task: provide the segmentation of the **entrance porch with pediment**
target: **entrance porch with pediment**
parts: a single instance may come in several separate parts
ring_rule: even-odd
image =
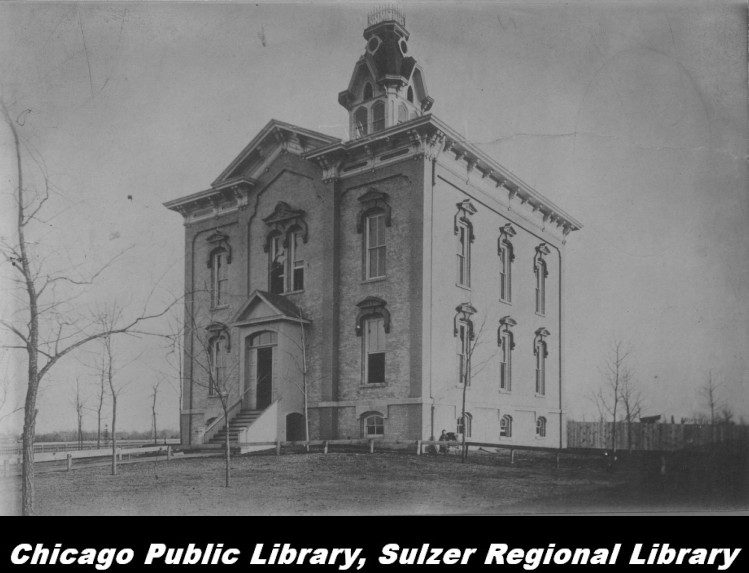
[[[303,440],[304,417],[303,350],[304,338],[302,329],[307,328],[310,323],[296,306],[283,296],[261,291],[254,291],[232,319],[230,325],[238,335],[240,356],[239,381],[240,399],[233,409],[234,413],[227,425],[210,438],[210,443],[223,443],[227,430],[230,435],[230,442],[239,447],[242,452],[264,449],[260,447],[241,446],[243,443]]]

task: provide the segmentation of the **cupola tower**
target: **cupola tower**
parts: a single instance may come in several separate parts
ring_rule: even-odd
[[[351,139],[357,139],[418,117],[427,112],[433,104],[433,99],[428,96],[422,69],[410,55],[408,46],[409,34],[405,26],[405,16],[399,8],[393,5],[385,5],[375,9],[367,16],[367,26],[364,32],[365,52],[356,63],[348,88],[339,94],[338,101],[349,113]]]

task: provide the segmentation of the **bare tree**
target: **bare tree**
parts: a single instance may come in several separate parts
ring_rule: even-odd
[[[97,448],[101,447],[101,432],[102,414],[106,389],[105,385],[106,381],[106,364],[104,355],[102,352],[101,359],[100,368],[98,373],[99,375],[98,400],[97,409]]]
[[[196,369],[201,373],[197,376],[193,375],[193,383],[207,389],[211,395],[217,398],[222,410],[223,420],[226,425],[224,449],[225,453],[225,487],[230,487],[230,471],[231,451],[229,427],[229,415],[236,404],[231,402],[232,398],[232,386],[227,382],[238,374],[238,361],[228,362],[234,356],[229,352],[228,339],[222,331],[212,330],[208,327],[199,325],[192,315],[186,318],[186,328],[192,336],[192,344],[186,346],[184,350],[186,356],[193,366],[193,374]]]
[[[80,382],[77,378],[76,381],[76,386],[73,404],[76,412],[77,432],[77,440],[79,449],[82,448],[83,438],[83,417],[85,409],[85,400],[81,397]]]
[[[700,388],[698,392],[704,406],[708,409],[710,424],[715,425],[719,412],[723,405],[723,402],[720,396],[720,390],[721,384],[714,381],[711,370],[709,371],[707,380],[704,385]]]
[[[483,343],[483,336],[487,320],[485,315],[477,331],[474,331],[472,323],[468,323],[469,327],[465,330],[459,329],[458,335],[461,340],[462,353],[461,358],[462,363],[460,369],[462,389],[462,394],[461,417],[463,430],[461,433],[461,463],[465,463],[467,456],[466,439],[469,423],[466,417],[466,402],[467,390],[470,385],[472,377],[478,375],[483,369],[492,357],[474,364],[474,357],[477,347]]]
[[[306,330],[306,322],[300,309],[299,311],[298,320],[300,332],[298,339],[288,336],[285,337],[298,349],[298,353],[288,353],[291,362],[295,364],[302,378],[301,384],[295,383],[303,397],[303,405],[305,428],[305,442],[307,442],[307,451],[309,451],[309,443],[310,437],[309,428],[308,405],[308,389],[312,382],[309,377],[309,357],[313,351]],[[278,330],[278,334],[285,334]]]
[[[24,515],[33,515],[34,493],[34,442],[37,413],[37,405],[40,383],[60,359],[92,341],[116,334],[132,331],[144,320],[162,315],[166,310],[150,315],[144,311],[136,318],[110,324],[106,330],[98,329],[95,320],[84,323],[77,307],[71,303],[75,296],[60,293],[58,287],[74,288],[92,284],[117,258],[111,260],[96,271],[86,276],[78,265],[72,265],[63,272],[44,271],[50,260],[37,255],[35,249],[42,240],[31,242],[27,236],[34,224],[43,224],[41,217],[45,205],[49,199],[51,186],[48,177],[43,173],[43,188],[35,191],[26,187],[21,141],[18,128],[24,124],[25,112],[14,120],[4,101],[0,100],[3,116],[12,136],[14,149],[17,184],[12,195],[15,202],[15,237],[1,240],[4,259],[16,270],[15,280],[19,310],[12,318],[0,321],[1,325],[15,337],[16,343],[8,347],[25,351],[27,368],[22,441],[22,473],[21,510]]]
[[[628,359],[632,351],[622,340],[614,340],[611,344],[607,355],[604,360],[604,364],[601,370],[602,377],[601,386],[593,393],[591,398],[598,408],[600,413],[609,415],[612,422],[611,445],[612,455],[615,455],[617,447],[617,422],[621,416],[622,392],[623,388],[631,388],[632,384],[633,374],[628,365]],[[634,393],[630,391],[630,406],[634,409],[635,398]]]
[[[622,407],[624,411],[624,420],[626,424],[627,432],[627,444],[628,450],[631,454],[633,448],[632,439],[632,424],[638,420],[641,414],[642,410],[643,397],[632,376],[624,376],[621,381],[619,394]]]
[[[153,439],[154,445],[157,445],[157,413],[156,408],[158,391],[162,380],[158,379],[152,386],[152,427]]]

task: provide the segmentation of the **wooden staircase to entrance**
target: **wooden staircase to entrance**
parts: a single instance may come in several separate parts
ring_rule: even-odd
[[[263,410],[252,410],[246,409],[240,411],[231,421],[227,429],[226,426],[215,434],[208,443],[211,444],[224,444],[227,430],[228,428],[230,443],[235,444],[237,443],[240,432],[254,423],[257,418],[263,413]]]

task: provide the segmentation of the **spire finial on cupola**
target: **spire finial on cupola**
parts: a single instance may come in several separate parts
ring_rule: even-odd
[[[367,15],[367,26],[364,32],[365,52],[356,63],[348,88],[339,94],[338,102],[350,112],[350,138],[356,139],[416,118],[427,112],[433,104],[433,99],[428,96],[422,70],[414,58],[409,55],[409,34],[405,26],[405,16],[402,9],[394,4],[385,4],[374,9]]]

